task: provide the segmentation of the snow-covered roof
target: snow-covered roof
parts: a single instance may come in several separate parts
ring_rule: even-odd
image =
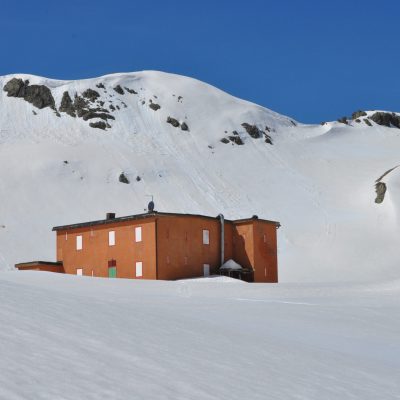
[[[243,267],[232,259],[230,259],[224,263],[220,268],[221,269],[241,270],[243,269]]]

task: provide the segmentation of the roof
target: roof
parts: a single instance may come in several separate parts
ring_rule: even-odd
[[[159,217],[168,217],[172,216],[187,217],[195,217],[214,220],[219,218],[219,216],[215,217],[197,214],[170,213],[154,211],[145,213],[121,217],[109,219],[106,219],[66,225],[53,227],[52,230],[55,231],[73,229],[85,227],[95,226],[99,225],[112,224],[125,221],[146,219],[150,218]],[[263,219],[259,219],[255,216],[245,219],[236,220],[232,221],[232,220],[225,219],[225,222],[234,223],[239,223],[246,222],[254,220],[258,220],[263,222],[272,223],[279,227],[280,223],[276,221],[265,220]]]
[[[63,264],[62,262],[58,262],[40,261],[29,261],[31,262],[27,262],[15,264],[16,267],[20,267],[37,265],[41,265],[56,266],[62,266]]]

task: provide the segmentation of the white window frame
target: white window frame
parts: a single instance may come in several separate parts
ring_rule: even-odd
[[[205,245],[209,245],[210,243],[210,239],[209,230],[205,229],[203,229],[203,244]]]
[[[76,238],[76,250],[78,250],[78,251],[83,249],[83,236],[81,235],[77,235]]]
[[[140,226],[136,227],[135,228],[135,242],[141,242],[142,240],[142,227]]]
[[[115,231],[109,231],[108,234],[108,242],[109,246],[115,246]]]
[[[77,268],[76,271],[76,275],[79,276],[83,276],[83,268]]]
[[[142,277],[143,275],[143,262],[139,261],[137,263],[136,261],[135,268],[135,275],[138,279],[138,277]]]

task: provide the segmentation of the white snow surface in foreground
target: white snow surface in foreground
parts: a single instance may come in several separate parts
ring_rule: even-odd
[[[303,399],[307,400],[400,399],[400,282],[358,285],[342,284],[241,284],[145,281],[121,280],[68,276],[34,271],[22,272],[0,272],[0,398],[10,400],[180,399],[203,400]]]
[[[112,75],[81,81],[59,81],[19,74],[0,78],[0,269],[12,269],[15,263],[40,259],[55,260],[55,235],[51,230],[52,226],[103,219],[107,212],[116,212],[118,216],[142,213],[149,199],[148,194],[154,195],[157,211],[198,213],[215,216],[222,212],[226,218],[235,219],[253,216],[280,221],[282,225],[278,232],[279,278],[281,282],[297,281],[372,281],[383,278],[400,279],[399,223],[400,170],[396,169],[384,178],[388,188],[383,204],[375,204],[374,181],[391,168],[399,164],[400,130],[354,122],[349,126],[337,123],[294,126],[290,119],[259,106],[233,97],[211,86],[193,79],[166,73],[149,71]],[[109,122],[113,128],[106,131],[90,128],[88,122],[61,113],[60,118],[49,108],[39,110],[22,99],[8,97],[2,88],[13,76],[30,80],[30,84],[44,84],[51,87],[58,108],[64,91],[68,90],[71,98],[89,88],[98,90],[107,108],[110,100],[121,108],[112,113],[117,120]],[[240,125],[245,122],[264,130],[268,125],[274,145],[251,138]],[[221,143],[220,139],[232,134],[235,129],[246,144],[242,146]],[[190,131],[185,132],[166,123],[168,115],[188,123]],[[117,94],[113,89],[117,84],[136,90],[138,94]],[[118,182],[120,172],[125,173],[132,182],[128,185]],[[150,100],[162,106],[157,112],[149,108]],[[101,83],[105,85],[104,91],[95,86]]]

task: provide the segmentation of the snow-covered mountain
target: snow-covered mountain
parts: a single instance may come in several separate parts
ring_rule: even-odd
[[[123,216],[143,212],[150,194],[154,196],[156,208],[161,211],[202,213],[213,215],[223,212],[227,218],[241,218],[256,214],[263,218],[279,220],[282,226],[279,232],[279,272],[281,281],[365,280],[400,277],[399,227],[397,203],[400,198],[400,169],[389,170],[400,164],[397,148],[400,144],[399,115],[383,112],[356,113],[350,121],[325,123],[321,125],[305,125],[257,105],[238,99],[195,79],[158,72],[116,74],[82,81],[59,81],[22,74],[0,77],[0,269],[11,269],[14,263],[35,259],[55,259],[55,240],[52,226],[103,218],[109,210]]]

